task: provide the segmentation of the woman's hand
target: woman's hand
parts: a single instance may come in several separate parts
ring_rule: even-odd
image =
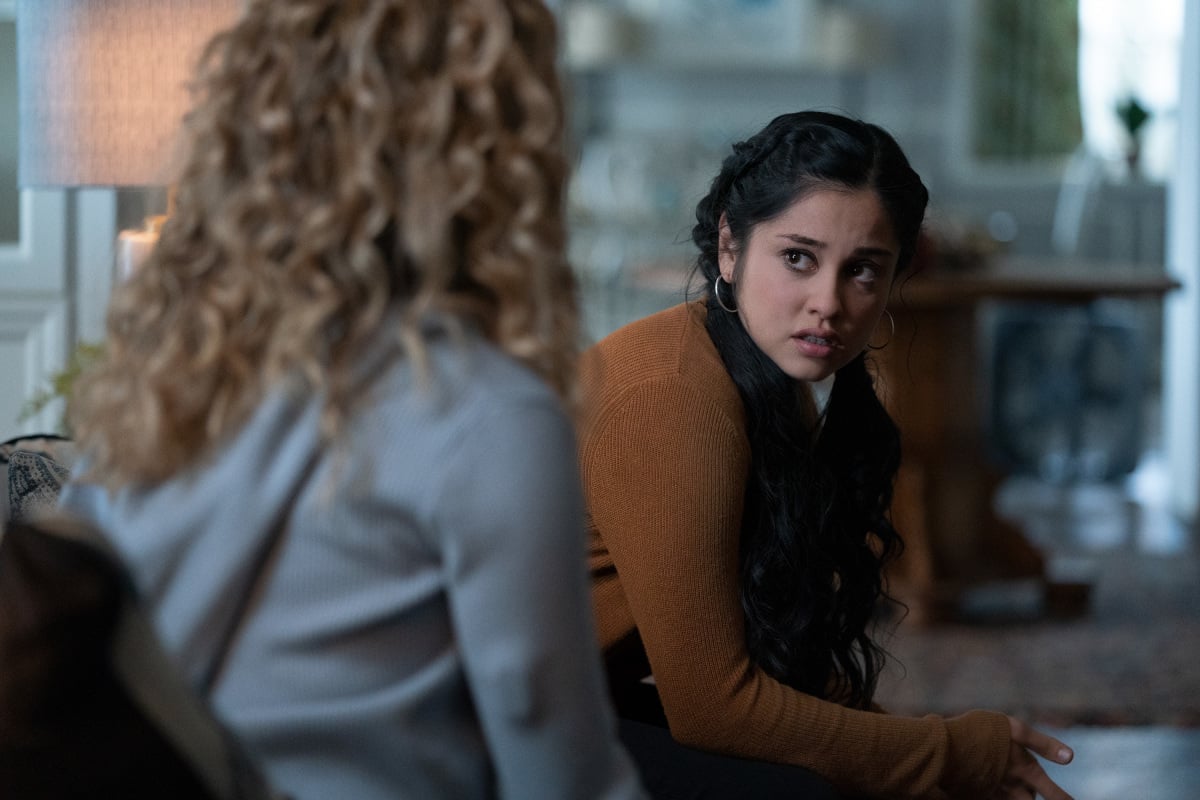
[[[1049,800],[1073,800],[1070,795],[1051,780],[1035,756],[1040,756],[1057,764],[1067,764],[1073,759],[1073,752],[1062,742],[1034,729],[1022,721],[1009,717],[1011,740],[1009,760],[1001,783],[992,796],[992,800],[1031,800],[1037,796]]]

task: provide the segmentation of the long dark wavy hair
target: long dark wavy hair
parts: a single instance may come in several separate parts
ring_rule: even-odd
[[[888,517],[893,485],[900,458],[900,433],[876,395],[864,353],[837,372],[828,402],[815,428],[808,389],[787,375],[757,347],[735,313],[724,311],[711,291],[718,274],[719,223],[724,214],[735,253],[741,251],[756,225],[774,218],[811,191],[830,187],[874,190],[888,215],[900,246],[896,275],[911,263],[928,200],[928,191],[892,136],[875,125],[825,112],[806,111],[779,116],[747,141],[736,143],[697,209],[692,237],[699,250],[696,268],[708,288],[707,329],[743,399],[752,454],[741,533],[741,594],[749,653],[759,666],[781,683],[820,697],[831,697],[854,707],[869,707],[886,656],[869,630],[877,605],[886,596],[882,569],[904,546]]]

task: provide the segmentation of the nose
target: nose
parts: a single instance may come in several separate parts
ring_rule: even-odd
[[[815,315],[822,321],[835,319],[842,310],[841,287],[833,270],[823,270],[814,276],[810,284],[810,292],[806,299],[806,312]]]

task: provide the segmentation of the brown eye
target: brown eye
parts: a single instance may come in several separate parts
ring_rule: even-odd
[[[782,252],[782,256],[785,263],[789,268],[798,269],[805,268],[812,259],[811,255],[805,251],[796,249],[787,249]]]

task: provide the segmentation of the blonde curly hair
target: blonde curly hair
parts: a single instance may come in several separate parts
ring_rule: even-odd
[[[326,397],[325,432],[332,437],[353,401],[352,365],[363,349],[393,319],[404,354],[419,364],[425,351],[420,321],[436,311],[467,322],[569,399],[578,344],[576,284],[564,257],[562,104],[555,63],[555,22],[541,0],[251,0],[235,26],[212,39],[200,64],[174,212],[144,267],[116,291],[108,314],[105,357],[79,381],[70,409],[71,429],[92,456],[93,473],[107,485],[160,481],[194,462],[243,424],[268,389],[286,375],[299,374]]]

